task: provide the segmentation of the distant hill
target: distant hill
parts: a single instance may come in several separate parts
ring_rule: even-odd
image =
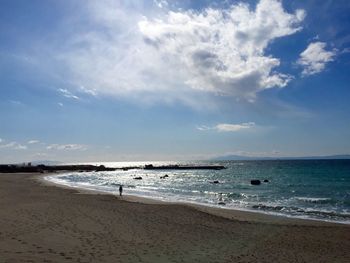
[[[230,155],[217,157],[211,160],[219,161],[238,160],[323,160],[342,159],[350,159],[350,154],[348,155],[339,155],[319,156],[314,156],[294,157],[258,157],[250,156]]]
[[[41,165],[39,164],[48,165],[58,165],[63,163],[58,161],[43,160],[39,160],[37,161],[32,161],[31,164],[34,165]]]

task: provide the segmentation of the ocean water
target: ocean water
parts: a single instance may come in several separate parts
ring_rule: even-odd
[[[199,164],[215,164],[224,165],[228,169],[220,170],[157,170],[157,171],[137,169],[125,171],[101,172],[73,172],[47,176],[46,179],[59,184],[82,188],[103,191],[118,194],[119,185],[122,184],[124,188],[124,194],[146,197],[171,202],[187,202],[229,209],[235,209],[246,210],[292,217],[332,221],[350,224],[350,160],[282,160],[270,161],[271,160],[258,161],[183,162],[111,163],[98,163],[109,167],[142,166],[146,164],[160,165],[171,164]],[[251,185],[250,179],[266,180],[270,181],[257,186]],[[143,180],[134,180],[135,176],[141,176]],[[218,180],[220,184],[213,184],[213,180]],[[167,178],[161,179],[161,177],[167,174]]]

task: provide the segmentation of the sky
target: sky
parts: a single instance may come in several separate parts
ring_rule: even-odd
[[[0,163],[27,162],[37,160],[53,160],[67,162],[178,160],[196,160],[228,155],[261,156],[276,157],[345,154],[350,154],[350,2],[346,0],[331,0],[283,1],[275,0],[223,1],[109,0],[103,1],[1,0],[0,16]]]

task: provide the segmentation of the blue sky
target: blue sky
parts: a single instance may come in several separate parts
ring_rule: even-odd
[[[345,154],[350,153],[350,74],[350,1],[279,1],[275,0],[243,1],[79,1],[19,1],[1,1],[0,18],[0,158],[2,163],[39,160],[80,161],[114,161],[204,159],[230,154],[253,156],[295,156]]]

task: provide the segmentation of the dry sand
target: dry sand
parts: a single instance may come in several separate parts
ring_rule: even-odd
[[[44,184],[34,178],[40,175],[26,174],[0,174],[0,262],[192,262],[350,262],[350,225],[330,224],[306,220],[295,220],[265,215],[175,204],[139,203],[140,199],[130,198],[126,201],[112,195],[81,193],[74,190]]]

